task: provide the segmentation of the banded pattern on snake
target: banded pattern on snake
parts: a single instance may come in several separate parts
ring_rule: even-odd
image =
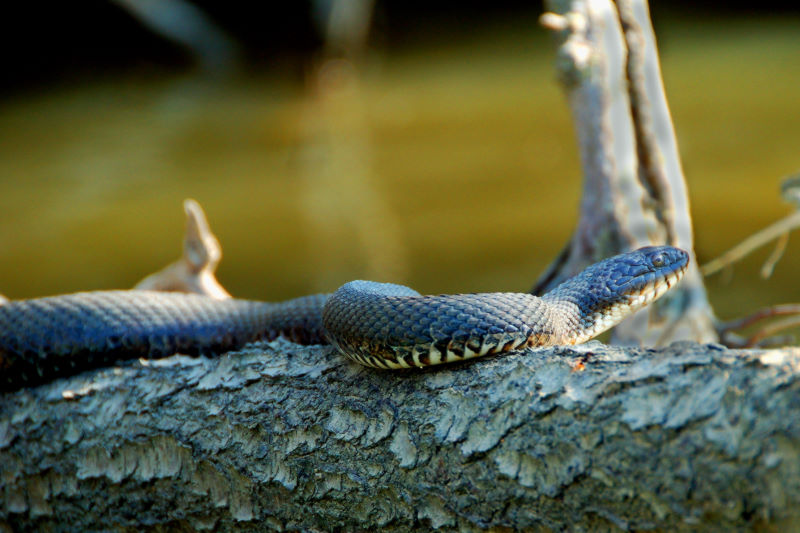
[[[88,369],[106,366],[117,360],[138,357],[154,358],[175,354],[215,354],[241,347],[250,342],[282,336],[301,344],[332,343],[348,358],[368,366],[391,369],[428,366],[535,346],[582,343],[615,325],[628,315],[658,298],[681,278],[688,264],[688,254],[677,248],[664,246],[642,248],[598,262],[541,297],[520,293],[490,293],[424,296],[401,285],[356,281],[347,283],[330,296],[322,294],[276,303],[235,300],[217,300],[197,295],[143,291],[98,291],[11,302],[0,307],[0,390],[15,390]]]

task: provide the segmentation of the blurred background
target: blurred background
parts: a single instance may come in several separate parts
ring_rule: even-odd
[[[405,283],[424,293],[527,290],[568,239],[575,224],[580,191],[580,169],[569,110],[555,80],[553,43],[536,21],[543,10],[539,2],[426,2],[401,0],[285,2],[283,7],[254,7],[250,1],[92,0],[78,3],[38,2],[4,7],[0,96],[0,293],[15,299],[89,289],[126,288],[180,256],[184,225],[183,198],[196,198],[204,208],[224,250],[218,280],[237,297],[276,300],[334,288],[356,278]],[[689,186],[699,260],[704,263],[792,210],[778,194],[782,177],[800,170],[800,7],[771,5],[768,11],[747,3],[652,2],[665,82]],[[708,281],[712,303],[721,317],[738,316],[761,305],[800,301],[800,239],[794,237],[771,279],[762,281],[757,271],[770,250],[769,246]]]

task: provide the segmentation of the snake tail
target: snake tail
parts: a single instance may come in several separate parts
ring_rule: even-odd
[[[324,343],[321,314],[326,295],[312,295],[280,303],[272,303],[242,300],[217,300],[200,295],[132,290],[128,291],[96,291],[17,301],[0,306],[0,390],[13,390],[50,381],[58,377],[73,375],[83,370],[107,366],[118,360],[137,358],[157,358],[179,353],[190,355],[213,355],[236,349],[256,340],[271,340],[281,335],[301,344]]]

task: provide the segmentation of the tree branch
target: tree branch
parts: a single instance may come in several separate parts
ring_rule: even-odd
[[[716,340],[712,311],[694,257],[689,204],[673,128],[661,79],[656,43],[645,0],[574,0],[566,2],[551,0],[546,3],[551,12],[541,18],[542,24],[555,32],[558,49],[557,70],[572,110],[581,156],[584,183],[578,225],[565,251],[533,288],[535,294],[543,293],[602,257],[647,245],[668,243],[686,249],[693,259],[681,285],[659,302],[622,323],[614,331],[613,340],[626,344],[664,345],[674,340],[690,339],[705,342]]]
[[[706,276],[716,273],[727,266],[740,260],[757,248],[763,246],[772,240],[777,239],[795,229],[800,228],[800,211],[795,211],[765,228],[750,236],[720,256],[710,261],[702,267],[702,273]]]
[[[102,370],[0,397],[0,471],[2,475],[0,525],[16,529],[60,529],[95,530],[149,526],[179,529],[406,530],[432,527],[444,530],[602,528],[751,527],[760,523],[797,524],[800,505],[800,354],[796,351],[727,351],[718,346],[680,343],[662,350],[622,349],[591,343],[574,349],[548,348],[425,372],[389,374],[349,363],[326,347],[303,347],[280,341],[216,359],[191,359],[178,356],[144,365]]]

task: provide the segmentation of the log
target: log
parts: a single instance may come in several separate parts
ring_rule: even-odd
[[[768,525],[797,529],[800,509],[800,350],[730,350],[718,345],[682,341],[660,349],[618,348],[594,342],[575,347],[543,348],[424,371],[391,372],[368,369],[345,360],[328,346],[302,347],[281,339],[216,358],[173,357],[100,370],[0,396],[0,530],[136,530],[141,529],[303,531],[438,529],[444,531],[544,529],[548,530],[746,528]]]

